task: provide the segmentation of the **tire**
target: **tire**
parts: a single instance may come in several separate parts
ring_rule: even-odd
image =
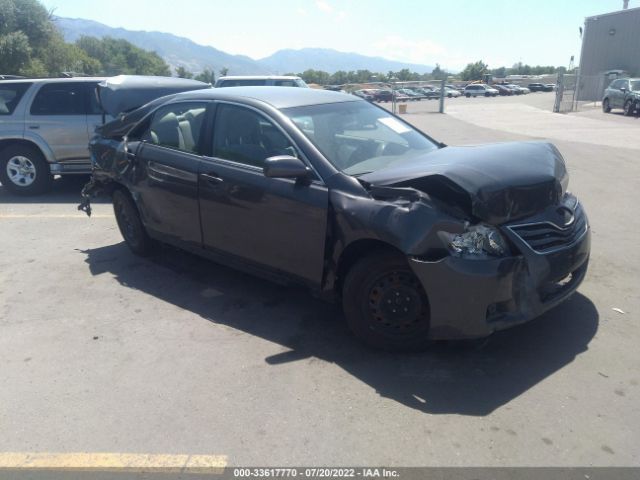
[[[14,194],[23,195],[36,195],[44,193],[50,188],[52,181],[52,176],[48,164],[38,148],[22,145],[11,145],[0,152],[0,181],[5,188]]]
[[[428,345],[429,323],[429,307],[427,297],[419,281],[413,273],[402,255],[384,250],[376,250],[353,265],[347,274],[343,283],[342,297],[343,309],[349,329],[362,341],[373,348],[397,351],[405,351],[423,349]]]
[[[465,94],[466,98],[470,98],[472,96],[468,93]]]
[[[610,103],[608,98],[605,98],[602,103],[602,108],[604,113],[609,113],[611,112],[611,108]]]
[[[634,105],[632,100],[627,100],[624,105],[624,115],[627,116],[632,116],[634,111]]]
[[[116,190],[113,194],[113,203],[116,220],[120,231],[127,245],[134,254],[142,256],[147,256],[152,253],[155,246],[155,243],[148,235],[141,220],[138,209],[130,195],[121,190]]]

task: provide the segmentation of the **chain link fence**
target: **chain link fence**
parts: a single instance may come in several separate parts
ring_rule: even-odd
[[[444,113],[446,102],[462,96],[461,92],[446,86],[446,82],[439,80],[431,81],[410,81],[378,82],[341,85],[339,89],[362,97],[372,102],[380,104],[397,114]]]
[[[556,89],[556,97],[553,111],[557,113],[564,113],[575,112],[588,109],[600,107],[602,98],[606,87],[610,81],[605,75],[583,75],[577,74],[559,74]]]

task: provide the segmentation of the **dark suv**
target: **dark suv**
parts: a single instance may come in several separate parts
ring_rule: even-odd
[[[629,116],[635,113],[637,114],[640,109],[640,78],[625,78],[614,80],[605,90],[602,103],[603,112],[608,113],[614,108],[619,108],[623,109],[625,115]]]

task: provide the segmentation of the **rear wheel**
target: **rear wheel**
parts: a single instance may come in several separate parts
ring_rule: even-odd
[[[634,105],[632,100],[627,100],[624,105],[624,115],[626,116],[630,116],[633,114],[634,110]]]
[[[346,276],[343,286],[343,308],[348,325],[356,336],[372,347],[390,350],[413,350],[426,347],[428,343],[429,323],[429,307],[427,297],[419,281],[410,268],[402,255],[382,250],[364,257],[353,266]]]
[[[468,98],[472,97],[471,96],[469,93],[467,93],[464,95]]]
[[[609,113],[611,112],[611,108],[610,103],[608,98],[605,98],[602,103],[602,108],[604,113]]]
[[[43,156],[36,148],[23,145],[15,145],[5,148],[0,154],[0,181],[11,193],[22,195],[36,195],[46,192],[50,187],[52,181],[52,177],[47,163]]]
[[[141,220],[137,207],[130,196],[121,190],[116,190],[113,194],[113,203],[115,216],[120,231],[126,243],[133,253],[143,256],[149,255],[153,250],[155,243],[148,235]]]

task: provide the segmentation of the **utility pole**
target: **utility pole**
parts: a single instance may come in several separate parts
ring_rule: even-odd
[[[623,0],[623,8],[624,10],[628,9],[629,4],[629,0]]]

